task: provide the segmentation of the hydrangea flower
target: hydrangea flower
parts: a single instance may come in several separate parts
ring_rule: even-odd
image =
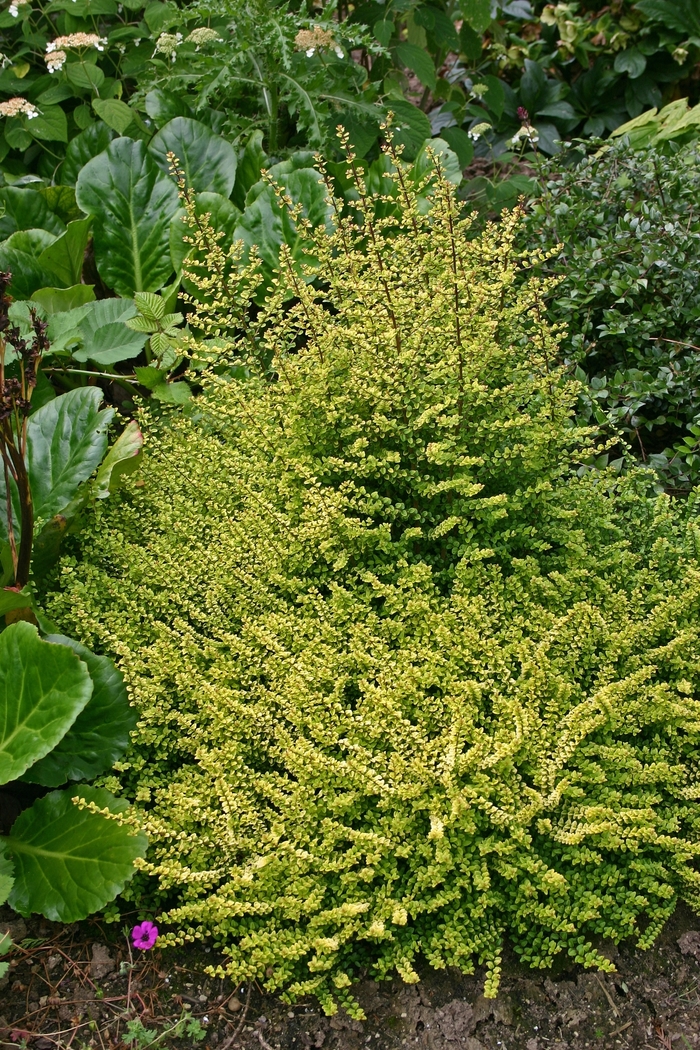
[[[53,73],[61,69],[65,63],[67,58],[66,52],[62,50],[58,50],[45,56],[46,65],[49,73]]]
[[[133,928],[131,936],[135,947],[141,950],[150,950],[154,945],[158,937],[158,927],[149,921],[145,921],[137,925]]]
[[[57,37],[55,40],[46,44],[46,54],[66,49],[90,47],[94,47],[99,51],[103,51],[107,43],[106,38],[102,38],[98,34],[79,32]]]
[[[176,51],[183,39],[182,34],[178,32],[177,34],[161,33],[156,43],[153,54],[161,53],[170,56],[173,62],[176,58]]]
[[[468,134],[471,139],[475,141],[479,139],[485,132],[492,130],[492,126],[487,122],[483,122],[478,124],[469,130]]]
[[[22,97],[15,97],[11,99],[0,103],[0,116],[5,117],[16,117],[20,115],[25,115],[28,119],[32,119],[38,115],[38,111],[35,106],[26,99]]]
[[[195,44],[196,50],[199,50],[200,47],[213,42],[222,42],[222,39],[215,30],[207,27],[197,27],[185,38],[185,42]]]
[[[332,32],[323,29],[319,26],[315,26],[312,30],[303,29],[298,32],[295,38],[295,48],[300,51],[304,51],[309,58],[319,49],[325,49],[336,48],[335,42]]]
[[[19,13],[19,8],[29,2],[29,0],[13,0],[8,9],[9,13],[12,17],[17,18]]]

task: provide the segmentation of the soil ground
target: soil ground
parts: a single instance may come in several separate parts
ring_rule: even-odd
[[[551,972],[527,971],[512,960],[505,965],[501,991],[496,1001],[482,998],[480,977],[426,970],[419,985],[365,981],[355,990],[368,1019],[360,1023],[341,1013],[327,1019],[312,1001],[290,1006],[252,986],[235,988],[228,981],[206,976],[205,968],[219,961],[213,950],[159,951],[131,954],[125,935],[95,922],[66,927],[35,920],[26,923],[0,910],[0,930],[9,927],[19,946],[13,950],[9,974],[0,981],[0,1048],[134,1050],[150,1046],[212,1050],[361,1050],[577,1050],[683,1050],[700,1047],[700,917],[681,907],[651,950],[643,953],[628,945],[608,953],[617,966],[614,974],[589,973],[576,966]]]

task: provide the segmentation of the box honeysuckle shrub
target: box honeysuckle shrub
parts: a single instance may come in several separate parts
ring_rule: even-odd
[[[697,502],[654,496],[653,474],[641,470],[624,478],[585,469],[597,449],[594,435],[573,422],[578,386],[556,363],[557,334],[543,320],[543,284],[515,278],[533,262],[513,250],[515,216],[475,237],[458,215],[452,189],[437,179],[428,215],[396,164],[387,201],[367,200],[360,181],[356,214],[312,232],[303,273],[288,254],[263,310],[247,311],[255,280],[234,278],[237,248],[208,252],[213,277],[199,321],[210,366],[194,404],[148,420],[144,473],[104,509],[61,568],[48,611],[57,622],[119,661],[140,716],[132,747],[108,784],[140,807],[151,845],[146,865],[128,891],[174,944],[210,937],[223,948],[233,980],[255,978],[290,997],[315,993],[327,1011],[353,1004],[350,986],[362,974],[415,981],[421,960],[435,967],[486,965],[486,993],[495,994],[506,939],[529,965],[545,967],[561,952],[588,966],[612,969],[600,946],[632,935],[648,947],[680,899],[700,905],[697,863],[700,822],[700,660]],[[205,247],[201,228],[193,237],[192,259]]]

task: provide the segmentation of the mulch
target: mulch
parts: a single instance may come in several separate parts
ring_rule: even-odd
[[[605,1050],[683,1050],[700,1046],[700,917],[681,907],[652,949],[643,953],[626,944],[618,950],[601,946],[615,963],[616,973],[602,974],[563,964],[556,971],[531,971],[506,958],[499,998],[487,1001],[481,993],[483,976],[425,970],[420,984],[364,981],[355,990],[368,1019],[358,1022],[341,1012],[328,1019],[313,1001],[288,1005],[253,984],[235,987],[229,981],[208,976],[205,969],[221,959],[211,947],[135,952],[123,932],[95,921],[64,927],[41,919],[24,921],[6,910],[0,910],[0,930],[9,928],[17,946],[11,953],[9,974],[0,980],[0,1050],[88,1050],[140,1050],[144,1046],[214,1050],[291,1050],[313,1048],[328,1050],[396,1050],[406,1047],[418,1050]]]

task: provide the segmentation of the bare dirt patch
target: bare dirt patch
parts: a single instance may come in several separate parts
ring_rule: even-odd
[[[9,975],[0,981],[0,1047],[37,1050],[138,1049],[148,1046],[239,1050],[362,1050],[575,1050],[594,1048],[601,1050],[684,1050],[700,1046],[700,918],[681,907],[652,950],[642,953],[629,946],[607,952],[617,966],[614,974],[601,974],[563,965],[553,972],[528,972],[512,960],[505,966],[501,991],[497,1000],[486,1000],[481,993],[481,977],[425,970],[421,984],[363,981],[355,990],[368,1019],[358,1022],[342,1012],[327,1019],[312,1001],[290,1006],[252,986],[234,987],[230,982],[206,976],[205,968],[218,958],[213,950],[131,952],[124,935],[94,922],[66,928],[39,920],[26,923],[1,911],[0,928],[11,920],[11,932],[20,945],[12,952]]]

